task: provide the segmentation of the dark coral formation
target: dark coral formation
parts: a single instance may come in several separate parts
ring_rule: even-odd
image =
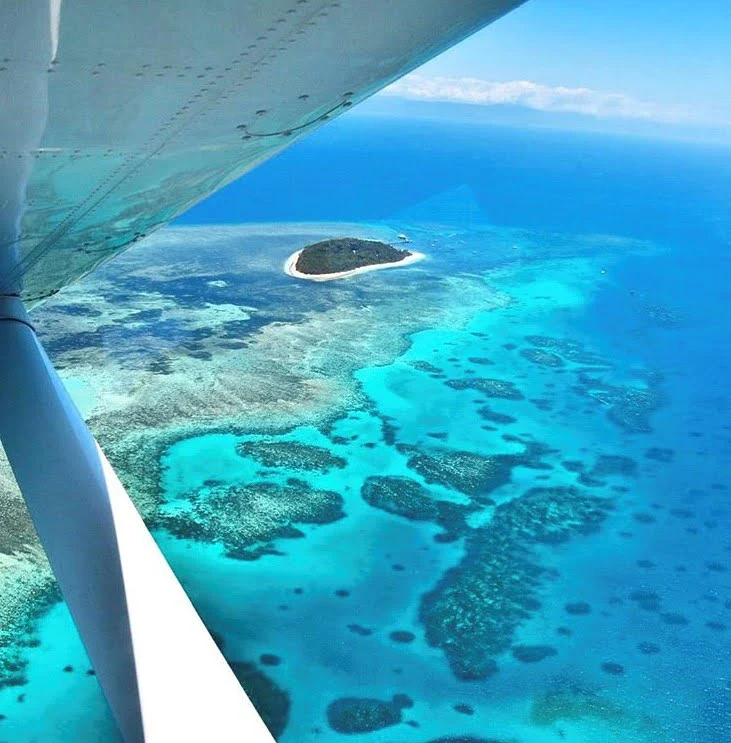
[[[678,613],[670,612],[666,612],[661,614],[662,621],[667,624],[677,626],[684,626],[688,624],[688,619],[684,616]]]
[[[581,371],[578,376],[577,392],[595,400],[607,408],[607,416],[609,420],[630,433],[648,433],[653,431],[651,415],[665,403],[665,396],[660,388],[661,378],[655,374],[644,374],[641,386],[635,384],[619,385],[611,384]]]
[[[434,499],[425,488],[417,482],[409,478],[396,476],[374,476],[366,479],[361,490],[362,497],[370,505],[381,510],[416,521],[429,521],[439,524],[445,531],[447,535],[457,535],[463,533],[465,526],[465,517],[473,508],[448,501]]]
[[[18,497],[9,496],[0,491],[0,554],[12,555],[17,552],[25,549],[29,546],[35,546],[39,541],[27,510],[24,500]]]
[[[416,636],[411,632],[404,630],[394,630],[389,635],[390,639],[394,641],[394,642],[406,644],[413,642]]]
[[[675,452],[672,448],[655,447],[651,447],[646,450],[645,455],[646,458],[656,461],[666,463],[672,462],[675,456]]]
[[[549,353],[559,356],[566,360],[576,364],[580,364],[588,366],[603,367],[609,366],[608,362],[601,357],[585,350],[583,344],[578,341],[567,339],[559,339],[541,335],[526,336],[525,340],[532,345]]]
[[[373,630],[364,626],[354,623],[347,625],[348,630],[360,636],[369,636],[373,634]]]
[[[599,455],[590,473],[590,474],[598,478],[610,476],[634,476],[637,472],[637,463],[631,458],[624,455]]]
[[[475,378],[455,380],[451,379],[445,382],[446,385],[454,389],[458,390],[473,389],[490,398],[498,398],[512,400],[520,400],[524,399],[524,395],[516,388],[515,384],[509,381],[491,378],[485,378],[475,377]]]
[[[565,362],[558,354],[539,348],[529,348],[520,351],[520,355],[532,363],[541,366],[549,368],[559,368],[565,366]]]
[[[570,472],[576,473],[580,473],[585,469],[585,465],[582,461],[578,460],[566,460],[561,462],[563,468]]]
[[[704,624],[709,629],[718,632],[723,632],[727,629],[726,625],[720,622],[716,621],[709,621]]]
[[[471,452],[448,449],[419,450],[412,447],[400,447],[403,453],[413,453],[406,464],[428,482],[441,485],[456,490],[469,496],[478,503],[489,504],[489,494],[497,488],[510,482],[512,469],[520,465],[539,469],[550,468],[539,461],[539,457],[543,450],[539,445],[529,446],[523,454],[498,454],[485,456]]]
[[[312,489],[304,485],[298,487],[284,486],[259,481],[250,485],[237,487],[216,486],[207,488],[189,497],[189,508],[175,510],[164,515],[163,525],[176,536],[199,541],[223,543],[228,555],[240,559],[254,559],[272,549],[260,546],[278,538],[294,538],[304,536],[293,524],[325,524],[333,522],[345,516],[342,509],[343,499],[338,493]]]
[[[432,374],[440,374],[442,370],[438,367],[434,365],[429,362],[422,360],[408,360],[405,362],[414,368],[414,369]]]
[[[639,294],[632,290],[631,292],[632,300],[630,305],[635,312],[643,317],[650,324],[661,328],[672,329],[680,327],[683,325],[685,319],[683,315],[679,310],[672,308],[660,303],[648,300],[645,294]]]
[[[613,388],[608,391],[612,406],[608,414],[610,420],[629,432],[638,433],[648,433],[653,431],[650,419],[651,414],[659,408],[663,402],[663,396],[657,389],[649,388],[623,387],[625,388]]]
[[[634,602],[638,607],[646,611],[658,611],[661,605],[661,598],[653,591],[642,589],[638,589],[631,592],[629,596],[630,600]]]
[[[601,664],[601,669],[606,673],[612,675],[624,675],[624,668],[621,664],[614,662],[609,661]]]
[[[276,684],[252,663],[239,661],[232,661],[229,665],[273,737],[277,739],[282,735],[288,723],[291,704],[289,695]]]
[[[572,615],[585,615],[591,613],[591,607],[589,603],[582,601],[576,602],[568,603],[564,606],[566,613]]]
[[[533,488],[504,506],[510,506],[511,526],[516,536],[526,541],[547,544],[555,544],[564,542],[577,533],[584,535],[595,533],[613,506],[611,499],[589,496],[576,487]]]
[[[511,649],[512,656],[517,660],[524,663],[535,663],[556,655],[557,653],[556,649],[550,646],[544,645],[518,645]]]
[[[474,710],[472,706],[468,704],[464,703],[458,703],[454,705],[454,710],[461,714],[470,716],[474,714]]]
[[[276,666],[280,665],[282,661],[280,657],[274,654],[266,653],[261,655],[259,660],[262,665],[271,666]]]
[[[296,270],[302,273],[312,275],[320,275],[347,271],[366,266],[399,262],[412,255],[409,251],[395,248],[382,242],[352,238],[336,238],[312,244],[303,249],[296,263]]]
[[[25,673],[29,662],[25,658],[21,658],[18,653],[13,653],[11,657],[4,653],[0,658],[0,690],[9,687],[16,687],[25,685],[27,681]]]
[[[324,472],[336,468],[344,468],[347,463],[344,458],[334,455],[327,448],[290,441],[265,440],[267,441],[246,441],[237,445],[236,450],[239,455],[252,458],[266,467],[284,467],[297,470],[319,472]]]
[[[611,500],[590,496],[577,487],[532,488],[521,496],[496,507],[492,520],[486,526],[470,531],[466,538],[466,554],[461,563],[447,572],[432,591],[423,597],[420,609],[420,618],[426,629],[426,639],[430,645],[442,648],[455,675],[464,680],[486,678],[498,668],[493,657],[509,649],[516,628],[539,606],[537,590],[545,577],[536,546],[563,542],[573,535],[592,533],[606,517],[612,506]]]
[[[478,414],[483,420],[500,425],[506,425],[518,422],[515,417],[495,411],[488,406],[482,406],[477,411]]]
[[[354,734],[371,732],[395,725],[402,721],[402,710],[414,704],[406,695],[398,694],[388,701],[372,698],[344,697],[331,702],[328,706],[326,712],[329,726],[336,732],[343,734]]]
[[[0,627],[0,689],[23,686],[27,683],[26,673],[28,665],[25,648],[37,647],[40,643],[37,634],[37,622],[49,608],[61,600],[61,595],[57,584],[52,578],[49,570],[49,576],[43,575],[38,581],[17,582],[14,586],[21,594],[23,600],[9,612],[6,610],[3,623]]]
[[[598,402],[607,409],[607,417],[615,424],[632,433],[646,433],[652,431],[651,416],[664,402],[665,398],[660,388],[662,379],[659,374],[652,372],[636,372],[632,375],[639,380],[640,384],[617,385],[594,375],[606,373],[612,365],[603,358],[585,350],[582,342],[539,335],[526,336],[526,341],[532,345],[535,349],[526,349],[522,354],[530,359],[538,351],[571,363],[571,371],[577,375],[577,392]]]

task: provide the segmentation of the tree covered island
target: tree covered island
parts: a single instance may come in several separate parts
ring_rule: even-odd
[[[346,237],[324,240],[308,246],[294,254],[287,262],[285,269],[290,275],[317,280],[326,280],[330,278],[340,278],[356,273],[377,268],[384,268],[411,263],[424,256],[419,253],[397,248],[380,241]]]

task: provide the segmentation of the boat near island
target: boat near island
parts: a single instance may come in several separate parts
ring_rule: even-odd
[[[426,257],[424,253],[396,248],[380,241],[354,238],[338,238],[319,242],[301,249],[290,256],[284,264],[285,273],[293,277],[316,281],[329,281],[343,278],[374,270],[399,267],[413,264]]]

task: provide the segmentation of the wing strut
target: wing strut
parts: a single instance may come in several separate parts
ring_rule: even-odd
[[[156,545],[119,480],[72,401],[39,342],[20,298],[0,297],[0,437],[38,533],[92,663],[126,742],[165,743],[187,741],[272,743],[273,739],[239,684]]]

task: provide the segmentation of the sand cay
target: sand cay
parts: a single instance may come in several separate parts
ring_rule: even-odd
[[[415,251],[411,251],[409,255],[397,261],[367,265],[344,271],[324,274],[309,274],[298,271],[296,267],[300,256],[304,250],[299,250],[293,254],[285,261],[284,270],[288,275],[298,278],[321,282],[345,278],[350,276],[375,270],[399,267],[413,264],[425,258],[425,254]]]

